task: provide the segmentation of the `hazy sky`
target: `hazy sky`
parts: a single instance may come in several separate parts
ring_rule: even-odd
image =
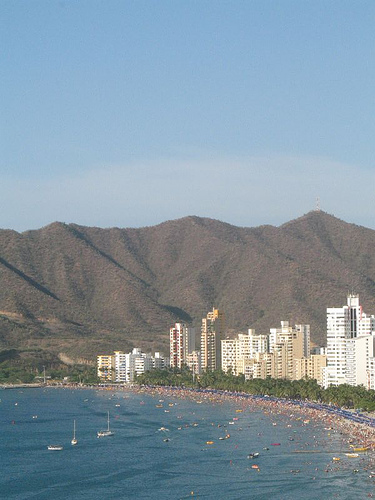
[[[189,215],[205,216],[244,226],[278,225],[314,209],[319,196],[322,209],[350,222],[375,228],[375,1],[335,0],[164,1],[88,0],[1,0],[0,5],[0,227],[22,230],[38,228],[56,220],[100,227],[139,227]]]

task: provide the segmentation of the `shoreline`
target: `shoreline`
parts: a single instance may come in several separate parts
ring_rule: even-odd
[[[366,448],[366,454],[370,460],[371,468],[375,468],[375,428],[368,425],[350,420],[346,414],[341,415],[324,409],[311,406],[313,402],[299,402],[268,397],[206,389],[201,390],[163,387],[135,386],[123,389],[139,394],[147,394],[156,397],[174,397],[193,400],[197,402],[218,403],[229,402],[236,403],[242,410],[255,406],[266,414],[285,415],[294,420],[303,420],[307,425],[310,419],[324,423],[324,430],[338,433],[342,435],[348,449]]]
[[[288,428],[293,422],[302,421],[302,426],[322,424],[322,432],[327,432],[327,436],[334,434],[338,435],[341,442],[340,450],[336,452],[332,451],[335,455],[334,460],[341,460],[337,455],[353,454],[359,458],[362,469],[369,472],[371,480],[375,478],[375,429],[365,424],[354,422],[345,417],[324,411],[320,409],[295,404],[291,401],[230,392],[210,390],[196,390],[166,387],[140,387],[126,388],[129,392],[150,395],[164,400],[168,398],[188,399],[197,403],[224,404],[228,402],[236,405],[235,416],[237,412],[258,410],[271,419],[273,416],[288,422]],[[308,449],[296,450],[295,453],[314,453],[315,449],[308,446]],[[331,472],[330,463],[324,472]]]

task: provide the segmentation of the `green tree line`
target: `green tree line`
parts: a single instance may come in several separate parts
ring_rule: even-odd
[[[158,369],[145,372],[136,378],[137,384],[163,386],[173,386],[189,388],[207,388],[258,395],[267,395],[279,398],[316,401],[316,402],[329,403],[342,407],[361,409],[365,411],[375,411],[375,390],[368,390],[362,386],[352,386],[345,384],[324,389],[313,379],[290,380],[284,379],[257,379],[245,380],[244,375],[235,376],[231,373],[225,373],[221,370],[209,371],[194,377],[192,373],[186,366],[180,370],[176,368]]]

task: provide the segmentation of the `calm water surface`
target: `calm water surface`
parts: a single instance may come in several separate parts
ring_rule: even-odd
[[[349,459],[344,456],[345,447],[339,434],[327,431],[318,421],[306,423],[288,415],[267,415],[255,409],[236,413],[237,403],[212,404],[169,398],[162,402],[150,396],[125,392],[114,393],[106,391],[59,389],[0,390],[0,419],[1,429],[0,452],[0,498],[13,500],[108,499],[178,499],[186,498],[219,499],[297,500],[306,499],[364,499],[375,493],[373,482],[363,468],[366,458]],[[107,426],[107,411],[110,411],[113,437],[98,439],[95,432]],[[78,446],[71,446],[74,419],[76,418]],[[47,444],[62,444],[64,451],[47,451]],[[251,452],[260,452],[260,456],[252,461],[246,457]],[[225,440],[218,440],[228,432],[231,437]],[[332,462],[333,456],[340,456],[340,462]],[[170,431],[158,431],[163,426]],[[259,470],[253,469],[251,465],[258,465]],[[296,453],[298,449],[309,453]],[[207,441],[215,442],[208,446]]]

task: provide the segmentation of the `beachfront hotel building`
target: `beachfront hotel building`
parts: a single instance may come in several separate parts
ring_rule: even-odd
[[[294,379],[297,380],[308,378],[315,379],[319,385],[323,386],[323,377],[324,372],[323,370],[326,366],[326,355],[318,354],[313,354],[308,357],[296,358],[294,361]]]
[[[275,361],[275,357],[273,353],[264,352],[266,353],[257,352],[259,353],[255,353],[253,357],[249,359],[244,358],[239,360],[237,364],[237,369],[239,374],[241,373],[245,375],[245,380],[248,380],[258,378],[265,379],[269,377],[276,378]]]
[[[114,355],[97,355],[97,376],[101,381],[106,382],[114,381]]]
[[[275,360],[276,378],[285,378],[291,380],[295,379],[294,359],[310,356],[310,325],[296,325],[294,328],[290,326],[288,321],[281,321],[281,328],[270,328],[269,343],[269,351],[275,355]]]
[[[281,328],[272,328],[269,335],[261,334],[256,335],[254,329],[249,329],[247,334],[238,334],[237,338],[222,340],[222,369],[226,372],[231,371],[234,375],[245,374],[245,379],[258,378],[286,378],[291,380],[295,379],[296,373],[294,361],[297,358],[303,358],[310,353],[310,325],[298,325],[291,327],[287,321],[281,321]]]
[[[212,371],[221,368],[221,340],[223,340],[225,325],[225,316],[223,312],[218,309],[213,308],[213,310],[209,312],[206,317],[202,319],[200,344],[201,358],[201,371]]]
[[[156,368],[164,368],[169,365],[169,359],[164,357],[158,352],[153,356],[149,353],[143,353],[140,348],[135,348],[129,353],[125,353],[122,351],[116,351],[111,355],[101,355],[97,356],[97,376],[103,382],[129,383],[134,381],[136,375],[140,375],[146,371]]]
[[[249,329],[247,334],[238,334],[237,338],[231,339],[225,339],[221,341],[222,370],[226,372],[230,371],[235,375],[243,374],[245,369],[244,361],[254,359],[258,353],[268,353],[268,335],[256,335],[254,329]]]
[[[199,375],[201,372],[201,353],[197,349],[186,355],[186,366],[190,369],[194,376],[195,375]]]
[[[324,387],[335,386],[342,384],[357,385],[363,384],[365,387],[369,387],[370,372],[371,368],[369,359],[375,356],[375,316],[365,314],[359,300],[359,296],[355,294],[351,294],[347,296],[347,304],[340,308],[327,308],[327,365],[324,371]]]
[[[175,325],[170,328],[170,366],[179,368],[181,369],[183,365],[186,365],[188,356],[195,350],[196,334],[196,329],[183,323],[175,323]]]

